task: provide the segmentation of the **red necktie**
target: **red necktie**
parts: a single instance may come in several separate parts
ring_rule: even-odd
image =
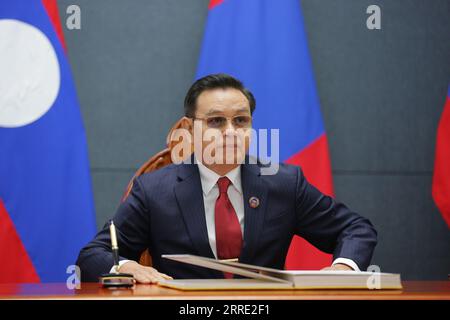
[[[242,246],[242,233],[238,218],[234,209],[229,199],[227,192],[229,186],[232,182],[226,177],[222,177],[218,179],[219,196],[216,201],[215,208],[215,221],[216,241],[217,255],[219,259],[228,259],[239,258]],[[232,274],[225,273],[225,278],[231,278]]]

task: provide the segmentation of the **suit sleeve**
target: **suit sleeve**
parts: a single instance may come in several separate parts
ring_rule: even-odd
[[[369,220],[350,210],[343,204],[330,197],[323,194],[308,182],[299,168],[297,174],[296,199],[296,234],[304,238],[322,251],[333,254],[333,259],[342,258],[347,258],[353,260],[361,270],[366,270],[370,263],[377,240],[377,232]]]
[[[115,224],[119,248],[120,260],[126,259],[138,261],[141,254],[148,246],[149,242],[150,221],[148,209],[146,203],[146,198],[142,184],[138,177],[134,182],[133,187],[129,195],[124,202],[121,203],[113,219]],[[80,253],[76,264],[80,267],[82,282],[88,282],[98,281],[98,277],[104,273],[108,273],[113,265],[109,228],[109,223],[106,223],[102,230],[97,234],[95,238],[82,249]]]

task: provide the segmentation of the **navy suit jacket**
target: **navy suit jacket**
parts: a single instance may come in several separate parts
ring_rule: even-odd
[[[367,269],[377,242],[377,233],[369,220],[348,209],[345,205],[322,193],[308,183],[299,167],[281,164],[276,175],[261,175],[261,164],[242,164],[241,175],[244,203],[244,239],[240,262],[281,269],[284,267],[286,255],[293,236],[299,235],[324,252],[333,253],[334,258],[342,257],[352,259],[363,270]],[[217,271],[160,258],[162,254],[191,254],[214,258],[208,239],[200,176],[197,164],[173,164],[156,171],[137,177],[131,192],[127,199],[120,205],[114,218],[114,222],[116,226],[121,258],[138,261],[141,253],[148,248],[152,254],[154,268],[175,278],[222,278],[223,274]],[[103,273],[108,273],[113,264],[108,223],[93,240],[82,249],[76,263],[80,267],[82,281],[98,281],[98,277]],[[248,202],[251,197],[259,197],[260,205],[253,209]]]

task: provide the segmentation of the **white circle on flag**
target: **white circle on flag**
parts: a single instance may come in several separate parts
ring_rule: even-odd
[[[58,94],[60,86],[60,70],[57,56],[51,43],[44,33],[37,28],[31,25],[18,20],[6,19],[0,19],[0,127],[19,127],[32,123],[44,115],[52,106]]]

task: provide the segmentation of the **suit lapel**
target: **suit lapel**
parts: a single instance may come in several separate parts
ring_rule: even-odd
[[[254,164],[243,164],[241,170],[241,176],[243,193],[244,207],[244,243],[240,258],[239,260],[243,262],[251,262],[253,256],[255,252],[262,228],[268,199],[267,195],[268,191],[267,186],[263,184],[260,175],[260,169],[258,165]],[[259,200],[259,204],[255,209],[250,206],[249,201],[251,197],[255,197]]]
[[[193,164],[183,164],[178,167],[178,179],[179,183],[175,186],[174,190],[176,198],[190,237],[200,256],[215,258],[214,255],[209,244],[209,240],[207,230],[203,196],[201,185],[200,177],[197,165]]]

